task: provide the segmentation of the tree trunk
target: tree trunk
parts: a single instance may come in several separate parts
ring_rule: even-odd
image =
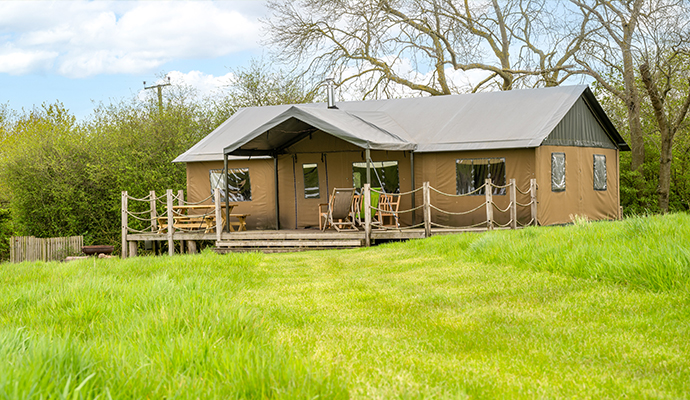
[[[662,212],[667,213],[669,210],[669,203],[671,179],[672,149],[672,138],[670,132],[662,133],[662,142],[660,159],[659,180],[658,194],[659,198],[659,206]]]
[[[628,116],[628,122],[631,141],[630,145],[632,154],[631,171],[640,171],[644,180],[643,167],[645,155],[644,140],[641,124],[640,115],[640,100],[638,91],[635,80],[635,70],[631,48],[632,37],[637,20],[632,18],[630,23],[624,26],[624,39],[621,47],[623,59],[623,77],[625,88],[626,105]]]
[[[640,112],[639,96],[636,89],[631,91],[628,97],[627,111],[629,131],[630,132],[631,164],[630,169],[633,171],[639,171],[643,180],[644,180],[643,166],[645,157],[644,138],[642,130]]]
[[[678,128],[684,120],[690,106],[690,92],[680,110],[674,123],[670,123],[667,115],[666,115],[664,99],[660,94],[655,81],[652,75],[648,64],[645,63],[640,66],[640,73],[642,81],[649,96],[652,105],[659,130],[661,139],[661,148],[659,173],[658,200],[661,211],[665,213],[669,211],[670,184],[671,176],[672,148],[674,136]]]

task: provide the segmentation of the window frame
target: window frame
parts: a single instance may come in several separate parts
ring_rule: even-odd
[[[506,187],[506,161],[505,157],[484,157],[482,158],[470,158],[456,159],[455,165],[456,179],[456,195],[463,195],[476,196],[485,195],[485,191],[483,187],[485,179],[491,178],[493,184],[501,187],[494,187],[491,194],[502,196],[507,194]],[[469,172],[470,178],[465,180],[472,184],[469,191],[461,193],[459,167],[461,165],[470,167]],[[492,165],[499,165],[502,164],[502,168],[499,169],[503,171],[502,181],[496,182],[492,176]],[[481,172],[475,171],[475,166],[487,166],[485,175]]]
[[[551,152],[551,188],[552,192],[565,192],[567,188],[566,179],[566,154],[563,152]],[[560,187],[555,184],[554,173],[556,166],[554,162],[557,158],[554,156],[562,156],[562,187]]]
[[[239,192],[235,194],[231,191],[229,200],[226,200],[233,203],[242,202],[252,202],[250,168],[229,168],[228,172],[232,173],[235,178],[237,173],[246,173],[246,183],[242,186],[246,188],[246,194],[242,193],[243,189],[242,187],[238,188]],[[211,190],[211,196],[212,202],[216,202],[213,194],[214,190],[217,186],[220,190],[221,198],[221,202],[226,202],[225,189],[225,183],[222,178],[225,174],[226,180],[229,175],[228,173],[224,173],[225,169],[209,169],[209,175]],[[213,175],[215,174],[219,175],[214,185],[214,180]]]
[[[303,179],[304,199],[317,199],[321,198],[320,193],[320,184],[318,170],[318,163],[303,163],[302,166]],[[312,194],[308,193],[307,180],[307,173],[306,168],[313,169],[313,173],[314,173],[316,177],[315,196],[313,192]]]
[[[386,193],[400,193],[400,162],[397,160],[388,160],[384,161],[371,161],[371,173],[373,181],[381,184],[381,189]],[[360,174],[359,179],[355,168],[366,170],[366,161],[358,161],[352,163],[352,184],[355,189],[356,194],[361,194],[361,189],[366,179],[365,172]],[[396,183],[397,187],[392,191],[388,191],[389,188],[383,187],[387,180],[383,170],[393,167],[394,165],[397,177],[390,182],[392,183]],[[378,169],[383,176],[383,182],[380,181],[380,177],[377,172]],[[390,165],[384,165],[387,163],[395,163]],[[378,187],[376,186],[372,183],[372,187]],[[378,163],[379,167],[376,166]]]
[[[593,154],[593,189],[596,191],[607,191],[608,187],[607,182],[607,172],[606,155],[602,154]],[[597,158],[603,158],[603,187],[597,188]]]

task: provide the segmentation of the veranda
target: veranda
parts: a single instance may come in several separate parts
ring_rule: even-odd
[[[505,186],[495,185],[488,178],[482,186],[469,193],[459,195],[444,193],[424,182],[422,186],[408,192],[392,194],[399,197],[411,196],[410,209],[382,209],[371,204],[372,194],[378,192],[367,183],[362,187],[363,215],[356,231],[344,231],[307,229],[293,230],[244,230],[246,218],[251,218],[249,214],[232,214],[233,204],[222,203],[220,190],[216,189],[211,197],[195,203],[185,201],[182,189],[175,194],[169,188],[164,196],[157,196],[153,190],[144,198],[134,198],[126,192],[122,192],[122,258],[136,256],[139,242],[167,242],[168,254],[175,254],[175,242],[179,242],[180,252],[196,253],[196,241],[214,241],[216,252],[252,251],[277,252],[332,248],[341,248],[369,246],[381,241],[417,239],[442,234],[483,231],[497,229],[516,229],[530,225],[537,225],[537,179],[531,179],[529,188],[521,190],[512,178]],[[442,199],[482,195],[485,201],[470,209],[443,209],[438,206]],[[383,212],[396,216],[408,213],[412,213],[411,224],[404,226],[398,223],[383,225],[381,216]],[[483,220],[467,225],[449,225],[446,221],[470,215]],[[500,208],[493,199],[496,192],[509,194],[508,207]],[[518,214],[530,216],[520,220]]]

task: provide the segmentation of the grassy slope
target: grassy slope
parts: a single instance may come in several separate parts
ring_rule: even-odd
[[[688,282],[689,216],[677,215],[610,223],[582,224],[577,226],[435,238],[368,249],[277,255],[190,256],[154,259],[102,260],[65,264],[3,265],[0,271],[0,398],[24,397],[28,392],[81,397],[178,397],[335,397],[384,398],[398,397],[483,398],[512,397],[535,398],[687,398],[690,379],[690,311]]]

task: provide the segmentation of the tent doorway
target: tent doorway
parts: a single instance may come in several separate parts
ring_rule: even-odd
[[[290,229],[319,228],[319,217],[318,212],[319,204],[328,202],[329,181],[326,156],[321,154],[287,154],[279,157],[278,162],[279,168],[278,175],[279,195],[280,225],[282,229]]]

